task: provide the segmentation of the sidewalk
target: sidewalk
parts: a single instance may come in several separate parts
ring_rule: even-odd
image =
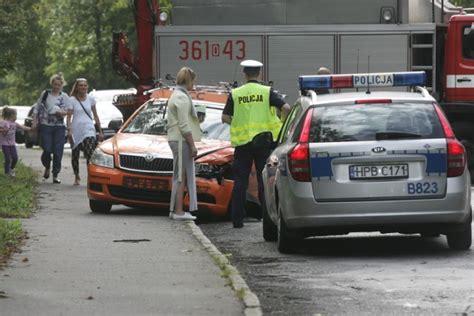
[[[83,180],[80,187],[74,187],[69,151],[63,156],[63,169],[60,175],[63,184],[52,184],[51,179],[39,182],[39,208],[32,218],[22,221],[29,236],[22,253],[14,255],[9,267],[0,272],[0,291],[4,291],[7,298],[0,298],[0,315],[241,315],[245,312],[243,304],[221,276],[221,272],[184,222],[171,221],[165,213],[158,214],[152,211],[136,210],[120,206],[114,206],[111,214],[102,215],[90,213],[85,187],[86,174],[85,163],[81,158],[81,175]],[[40,151],[19,147],[19,155],[25,164],[30,165],[41,174]],[[130,242],[125,240],[145,240],[140,242]]]

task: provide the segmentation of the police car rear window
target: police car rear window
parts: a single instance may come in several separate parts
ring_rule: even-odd
[[[313,119],[310,137],[312,142],[333,142],[356,141],[365,141],[387,139],[443,138],[444,136],[441,126],[432,104],[424,104],[392,103],[390,104],[373,104],[339,105],[316,107],[313,112]]]

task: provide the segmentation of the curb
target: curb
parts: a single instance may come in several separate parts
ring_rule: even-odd
[[[214,261],[219,267],[223,273],[223,277],[226,277],[230,282],[232,288],[240,299],[243,301],[245,308],[243,313],[247,316],[259,316],[263,315],[262,312],[260,302],[258,298],[251,290],[236,268],[232,266],[227,257],[221,253],[203,233],[201,229],[192,221],[187,221],[187,224],[190,228],[193,234],[204,247]]]

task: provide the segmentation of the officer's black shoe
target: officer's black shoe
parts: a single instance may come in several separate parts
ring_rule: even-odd
[[[236,228],[243,228],[244,226],[244,224],[242,223],[233,223],[233,227]]]

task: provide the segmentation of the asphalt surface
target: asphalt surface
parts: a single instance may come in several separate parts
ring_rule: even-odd
[[[8,267],[0,272],[0,315],[242,315],[244,307],[236,294],[232,291],[209,255],[191,233],[189,227],[183,222],[172,221],[167,216],[167,212],[146,211],[114,206],[111,214],[103,215],[90,213],[84,184],[86,177],[84,161],[81,166],[83,184],[79,187],[74,187],[69,155],[67,151],[63,159],[62,184],[52,184],[50,179],[39,185],[39,208],[31,219],[22,220],[29,236],[20,254],[15,254]],[[40,171],[40,150],[27,150],[19,148],[19,155],[25,163]]]
[[[474,250],[454,252],[448,248],[445,236],[434,238],[422,238],[416,235],[365,233],[306,239],[299,246],[296,255],[284,255],[279,253],[275,242],[264,242],[262,235],[262,223],[250,218],[243,229],[233,229],[230,223],[200,223],[201,229],[218,248],[229,257],[232,264],[240,271],[252,290],[259,297],[264,315],[448,315],[474,315]]]

